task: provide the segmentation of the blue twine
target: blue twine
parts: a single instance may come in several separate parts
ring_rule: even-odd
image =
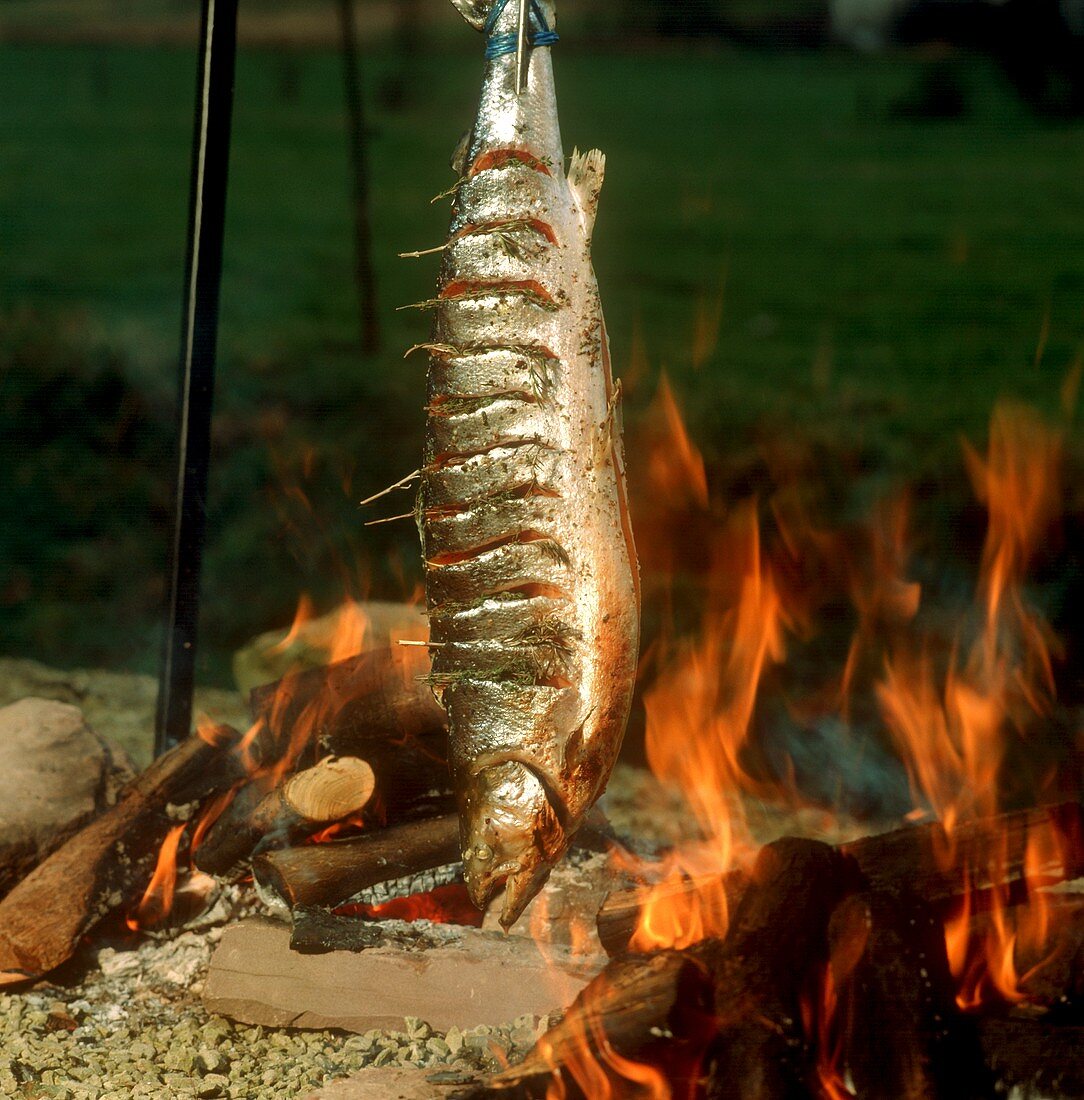
[[[498,20],[510,0],[498,0],[492,7],[484,25],[484,31],[487,36],[485,56],[488,61],[517,52],[518,38],[516,33],[502,34],[498,35],[493,33]],[[528,43],[532,48],[552,45],[560,40],[556,31],[549,28],[538,0],[531,0],[528,21],[534,25],[528,27]]]

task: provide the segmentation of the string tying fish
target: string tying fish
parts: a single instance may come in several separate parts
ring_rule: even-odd
[[[488,61],[517,52],[518,40],[518,33],[497,34],[493,33],[497,23],[509,0],[497,0],[490,11],[483,28],[487,38],[485,56]],[[527,34],[527,41],[531,48],[553,45],[560,40],[557,32],[549,27],[538,0],[530,0],[530,21],[532,25]]]

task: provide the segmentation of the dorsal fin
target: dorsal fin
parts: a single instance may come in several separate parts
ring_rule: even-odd
[[[583,216],[585,236],[590,237],[592,233],[596,216],[599,197],[605,173],[605,155],[596,149],[581,154],[578,149],[573,151],[568,170],[568,182],[577,197]]]
[[[483,29],[490,5],[490,0],[450,0],[454,6],[468,23],[475,29],[479,31]]]

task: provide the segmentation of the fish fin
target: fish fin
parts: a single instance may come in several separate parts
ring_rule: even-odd
[[[451,159],[450,165],[457,177],[462,177],[466,174],[471,135],[471,131],[467,130],[462,136],[458,143]]]
[[[476,30],[481,31],[484,26],[490,5],[489,0],[450,0],[454,6],[468,23]]]
[[[593,230],[597,210],[599,197],[605,174],[605,155],[596,149],[581,154],[577,148],[572,155],[568,172],[568,182],[576,197],[580,208],[585,235],[589,239]]]
[[[605,417],[599,425],[594,442],[593,457],[596,468],[605,465],[614,454],[615,445],[619,445],[621,428],[619,411],[622,391],[621,380],[616,379],[610,394]]]

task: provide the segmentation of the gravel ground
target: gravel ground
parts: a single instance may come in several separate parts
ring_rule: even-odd
[[[186,932],[165,943],[148,942],[133,950],[101,949],[97,968],[75,986],[42,985],[29,992],[7,996],[0,1005],[0,1096],[7,1098],[56,1098],[60,1100],[125,1100],[130,1097],[227,1098],[238,1100],[305,1097],[321,1085],[369,1066],[398,1065],[441,1069],[464,1080],[524,1056],[548,1022],[527,1016],[501,1027],[439,1032],[412,1018],[403,1032],[372,1031],[363,1035],[243,1026],[205,1012],[199,999],[210,955],[223,930],[219,927],[202,933]]]

